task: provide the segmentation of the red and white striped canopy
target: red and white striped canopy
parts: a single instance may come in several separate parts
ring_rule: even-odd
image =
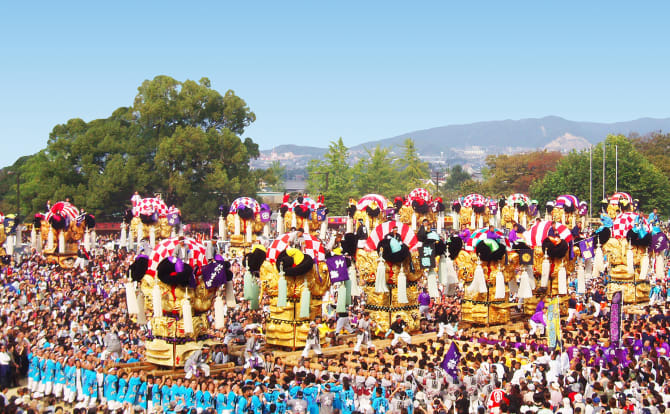
[[[624,199],[630,203],[634,202],[630,194],[623,192],[617,192],[612,195],[609,200],[611,206],[612,205],[618,205],[620,201]]]
[[[248,197],[240,197],[235,199],[231,205],[229,211],[231,213],[237,213],[238,208],[241,206],[252,209],[255,214],[260,212],[260,205],[255,199]]]
[[[562,195],[556,198],[555,204],[557,207],[564,206],[573,207],[577,208],[579,205],[579,201],[577,197],[573,195]]]
[[[543,241],[548,237],[550,230],[552,226],[552,221],[543,220],[536,223],[529,229],[530,235],[530,241],[533,247],[541,246]],[[567,242],[572,241],[573,237],[571,232],[568,227],[561,223],[557,223],[556,230],[558,237]]]
[[[377,226],[370,234],[366,242],[366,248],[369,250],[376,250],[379,243],[386,235],[390,233],[393,228],[397,226],[399,234],[403,243],[411,250],[416,249],[418,241],[416,235],[409,225],[400,222],[392,221],[388,221]]]
[[[462,203],[461,203],[463,207],[471,207],[474,205],[486,205],[486,197],[483,196],[479,194],[474,194],[474,193],[468,195],[464,197]]]
[[[527,205],[530,203],[530,199],[527,195],[520,193],[516,193],[509,196],[507,202],[508,200],[508,204],[512,205],[518,202],[522,202]]]
[[[473,232],[463,248],[467,251],[474,251],[476,246],[479,242],[488,238],[488,228],[483,228]],[[503,231],[499,229],[494,229],[493,232],[500,237],[497,241],[501,243],[504,243],[507,248],[511,250],[511,244],[508,239],[505,235]]]
[[[650,227],[647,221],[644,217],[640,216],[636,213],[630,212],[625,212],[620,214],[613,220],[612,235],[614,238],[621,239],[626,238],[628,231],[635,227],[636,222],[641,222],[642,226],[648,231],[650,231]]]
[[[311,256],[316,261],[325,261],[325,253],[324,248],[320,240],[307,233],[303,233],[302,239],[303,237],[302,249],[303,253]],[[291,233],[286,233],[273,241],[267,251],[267,258],[270,262],[275,263],[280,253],[288,248],[291,243],[291,240],[296,236],[296,232],[289,232]]]
[[[180,242],[179,238],[170,238],[162,241],[156,246],[150,256],[148,267],[146,274],[150,276],[155,277],[158,264],[164,259],[173,255],[176,247]],[[195,269],[196,265],[202,267],[207,264],[206,253],[206,247],[200,242],[194,239],[186,237],[188,238],[184,238],[184,243],[190,251],[188,264]]]
[[[430,192],[424,188],[414,188],[409,194],[405,201],[405,205],[411,205],[412,201],[417,200],[423,200],[427,203],[430,203],[432,199]]]
[[[387,208],[387,201],[385,197],[378,194],[367,194],[359,199],[357,206],[357,210],[363,210],[367,207],[372,203],[375,202],[379,208],[383,211]]]
[[[157,213],[159,218],[167,217],[168,209],[167,205],[165,203],[161,198],[154,197],[152,198],[144,198],[138,201],[136,205],[133,208],[133,213],[134,217],[138,217],[141,215],[146,215],[148,216]]]
[[[45,216],[45,220],[49,221],[51,217],[55,214],[59,214],[63,217],[68,217],[72,220],[76,220],[79,215],[79,210],[75,206],[70,203],[65,201],[61,201],[54,204],[49,211]]]
[[[296,199],[292,202],[289,205],[289,207],[292,211],[297,205],[302,205],[306,207],[312,211],[316,211],[321,206],[316,201],[309,197],[303,197],[302,203],[300,203],[298,199]]]

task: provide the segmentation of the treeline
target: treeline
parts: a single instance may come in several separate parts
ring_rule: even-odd
[[[131,106],[118,108],[107,118],[88,122],[75,118],[53,128],[45,149],[32,156],[23,157],[0,174],[0,208],[6,212],[16,211],[16,176],[20,173],[21,215],[26,217],[43,210],[47,200],[55,201],[69,198],[79,207],[93,213],[103,220],[119,219],[135,190],[146,196],[159,192],[168,203],[178,206],[187,219],[214,219],[218,214],[218,206],[232,202],[238,196],[254,196],[261,182],[273,186],[280,180],[273,169],[251,170],[248,162],[259,155],[258,145],[250,138],[242,138],[244,131],[256,118],[243,99],[230,90],[222,94],[212,89],[209,79],[180,82],[168,76],[158,76],[142,83]]]

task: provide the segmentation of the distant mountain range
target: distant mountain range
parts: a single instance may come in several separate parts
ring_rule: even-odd
[[[633,132],[643,135],[657,131],[670,131],[670,118],[659,119],[645,118],[625,122],[603,123],[570,121],[556,116],[549,116],[541,118],[480,122],[468,124],[444,126],[409,132],[393,137],[365,142],[350,148],[351,154],[362,156],[365,149],[371,149],[376,146],[396,148],[407,138],[412,138],[422,157],[439,157],[449,159],[472,159],[482,159],[486,154],[511,153],[537,149],[560,150],[566,151],[585,148],[602,140],[609,134],[621,134],[628,135]],[[327,149],[323,148],[294,145],[281,145],[271,149],[262,151],[262,158],[275,154],[292,153],[302,160],[322,157]]]

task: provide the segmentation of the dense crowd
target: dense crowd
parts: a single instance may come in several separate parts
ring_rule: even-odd
[[[541,327],[531,330],[531,325],[518,323],[492,330],[459,327],[459,294],[426,300],[426,293],[420,297],[422,333],[434,332],[426,342],[400,341],[375,348],[359,337],[365,332],[383,337],[364,312],[362,299],[356,299],[347,312],[338,314],[329,306],[315,325],[327,346],[345,343],[347,350],[331,356],[309,354],[294,367],[262,346],[262,332],[269,306],[267,298],[260,310],[250,310],[242,295],[242,265],[234,264],[238,307],[227,309],[225,329],[208,332],[222,343],[200,352],[197,363],[235,365],[235,369],[208,375],[196,370],[194,376],[153,375],[142,369],[123,369],[123,364],[143,361],[147,328],[127,316],[124,283],[135,254],[121,249],[105,249],[106,241],[102,239],[81,268],[65,269],[49,263],[38,253],[16,255],[12,263],[3,267],[0,280],[0,412],[82,412],[91,411],[233,413],[417,413],[429,412],[546,414],[560,412],[564,414],[656,414],[670,412],[670,311],[665,280],[657,280],[653,306],[629,307],[623,318],[622,348],[610,348],[608,307],[602,288],[606,277],[592,280],[585,295],[571,295],[571,317],[562,321],[562,347],[550,350]],[[452,376],[443,363],[452,343],[456,344],[461,358]],[[244,348],[238,355],[229,351],[235,345]]]

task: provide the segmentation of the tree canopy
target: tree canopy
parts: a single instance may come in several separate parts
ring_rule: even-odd
[[[670,181],[656,166],[652,164],[639,152],[635,148],[631,140],[621,135],[608,135],[605,141],[593,147],[592,157],[593,161],[593,202],[596,207],[602,198],[602,178],[603,148],[605,148],[606,163],[605,186],[606,197],[616,192],[617,183],[615,166],[616,148],[618,146],[618,191],[627,192],[639,200],[643,210],[649,212],[654,206],[666,214],[670,211]],[[572,152],[558,161],[555,171],[548,172],[543,179],[537,181],[532,184],[530,190],[531,195],[542,203],[562,194],[574,194],[581,200],[589,200],[589,150],[578,152]]]
[[[146,197],[160,191],[167,203],[179,206],[186,218],[201,219],[215,217],[218,213],[218,205],[228,203],[240,195],[255,196],[260,179],[272,184],[278,180],[271,171],[251,171],[248,161],[259,156],[258,147],[251,138],[242,138],[245,128],[255,121],[255,116],[244,100],[228,89],[223,95],[211,88],[209,79],[179,81],[167,76],[158,76],[141,84],[132,106],[118,108],[109,117],[88,122],[75,118],[54,127],[49,136],[47,148],[11,167],[21,173],[21,197],[26,206],[23,215],[42,211],[47,200],[57,201],[68,197],[78,206],[107,219],[121,215],[135,190]],[[5,205],[16,199],[11,191],[5,194]]]

